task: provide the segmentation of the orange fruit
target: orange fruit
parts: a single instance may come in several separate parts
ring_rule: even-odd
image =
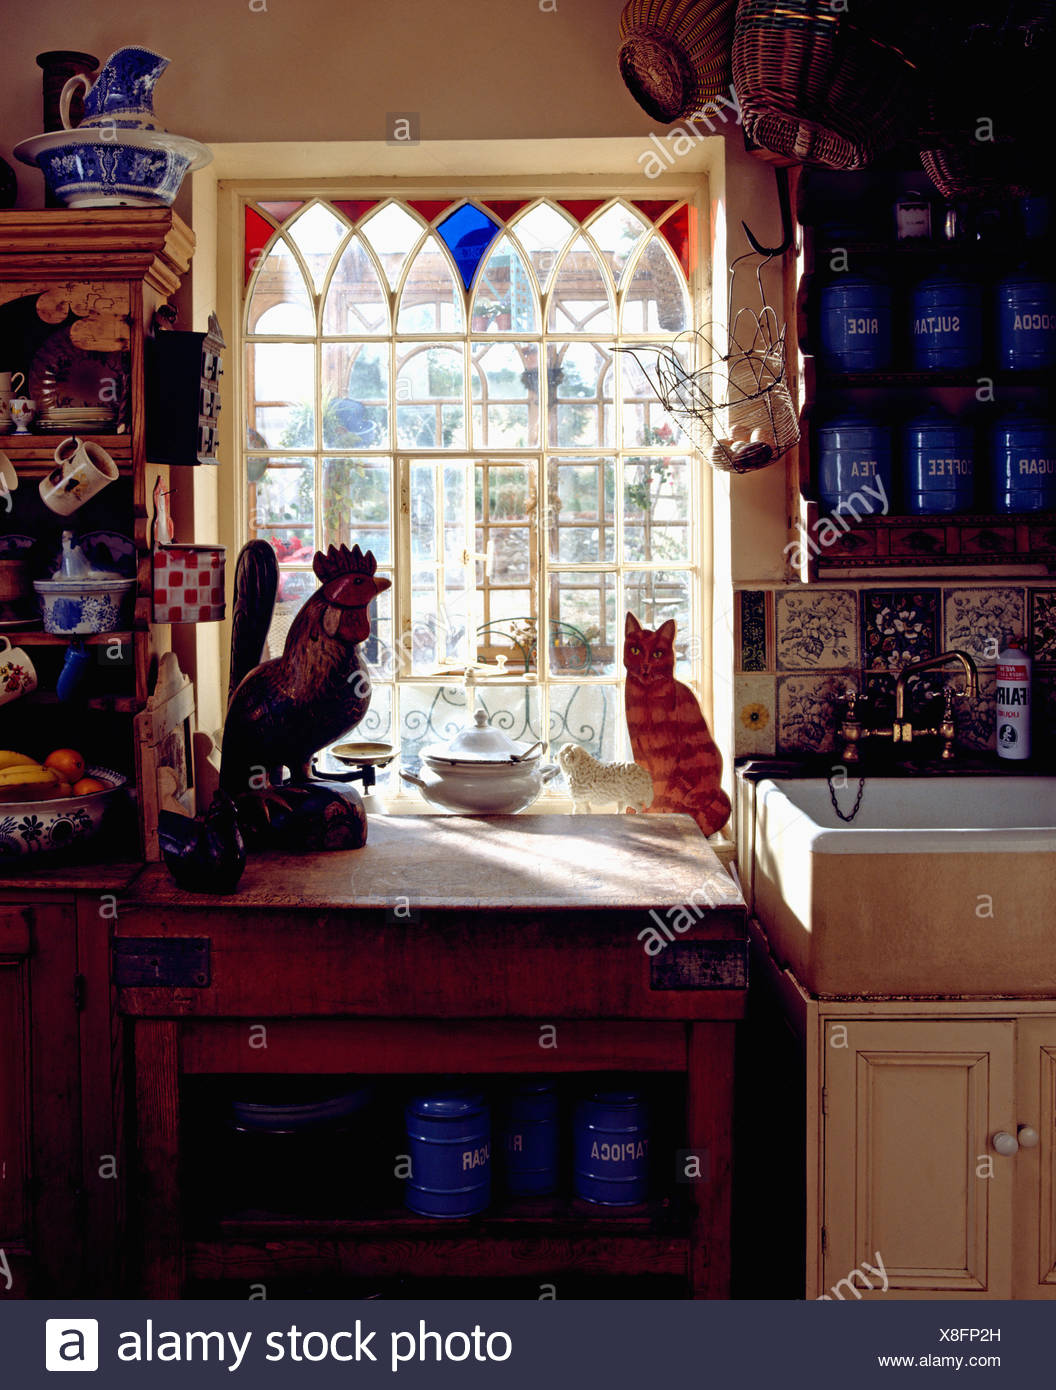
[[[74,795],[83,795],[96,792],[108,790],[107,784],[97,778],[89,777],[85,777],[77,781],[73,786],[72,790]]]
[[[81,754],[75,750],[67,748],[61,748],[51,752],[44,761],[44,766],[55,770],[63,780],[74,783],[84,775],[85,761]]]

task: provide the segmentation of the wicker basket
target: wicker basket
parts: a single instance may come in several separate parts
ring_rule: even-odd
[[[653,118],[668,123],[698,112],[721,96],[730,96],[730,56],[735,0],[629,0],[621,15],[618,59],[621,75],[638,104]]]
[[[916,69],[904,51],[861,25],[869,22],[869,5],[860,0],[847,12],[833,9],[827,0],[739,0],[733,48],[733,76],[747,136],[756,144],[782,156],[835,169],[852,170],[868,166],[878,155],[912,132],[916,92]]]

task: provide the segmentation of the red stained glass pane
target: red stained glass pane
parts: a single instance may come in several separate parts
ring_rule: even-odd
[[[578,221],[582,223],[598,208],[602,206],[605,199],[560,201],[560,205],[565,209]]]
[[[641,201],[635,200],[634,205],[644,213],[646,217],[655,222],[666,212],[675,205],[674,201],[652,200]]]
[[[408,200],[407,205],[415,210],[425,221],[430,222],[452,204],[450,200],[437,201],[421,200]]]
[[[379,205],[377,200],[332,200],[332,206],[343,214],[350,222],[355,223],[369,211]]]
[[[529,199],[518,200],[496,201],[486,202],[483,204],[506,222],[521,209],[528,205]]]
[[[295,212],[304,206],[304,201],[296,201],[261,202],[259,206],[276,220],[280,224],[291,216]]]
[[[274,227],[252,207],[246,205],[245,210],[244,284],[248,284],[250,277],[262,258],[262,252],[274,233]]]
[[[687,276],[691,275],[697,264],[697,210],[687,204],[676,210],[659,228],[660,233],[667,241]]]

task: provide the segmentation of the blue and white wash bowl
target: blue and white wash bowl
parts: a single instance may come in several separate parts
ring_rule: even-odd
[[[113,579],[95,580],[81,579],[35,580],[34,585],[42,613],[44,632],[64,636],[81,636],[122,630],[127,627],[132,593],[137,585],[135,579]]]
[[[154,129],[101,130],[80,128],[46,133],[21,142],[13,150],[20,161],[41,168],[49,191],[70,208],[172,206],[186,173],[203,167],[213,159],[208,147],[189,138]]]

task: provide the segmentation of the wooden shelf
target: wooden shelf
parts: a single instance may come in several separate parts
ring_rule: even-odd
[[[67,646],[73,643],[80,643],[90,646],[106,645],[115,641],[131,643],[135,634],[131,631],[117,631],[77,636],[66,636],[47,633],[41,628],[28,628],[19,630],[6,630],[1,634],[9,638],[12,646],[26,645],[41,646]]]
[[[123,714],[138,714],[144,707],[144,703],[131,696],[108,695],[96,696],[70,701],[63,701],[53,692],[43,692],[38,690],[22,697],[32,704],[50,706],[63,706],[76,710],[87,708],[94,711]]]
[[[118,468],[120,476],[131,477],[133,472],[132,439],[130,434],[99,434],[76,431],[61,432],[57,431],[43,434],[0,434],[0,449],[10,458],[21,478],[44,478],[55,466],[54,452],[59,443],[73,433],[80,439],[89,439],[107,451]]]
[[[359,1220],[318,1220],[264,1216],[222,1221],[218,1236],[187,1242],[187,1275],[202,1279],[343,1274],[418,1277],[488,1277],[545,1275],[572,1272],[603,1275],[687,1275],[691,1243],[687,1227],[664,1201],[618,1211],[556,1197],[520,1202],[468,1219],[427,1219],[400,1208]]]

